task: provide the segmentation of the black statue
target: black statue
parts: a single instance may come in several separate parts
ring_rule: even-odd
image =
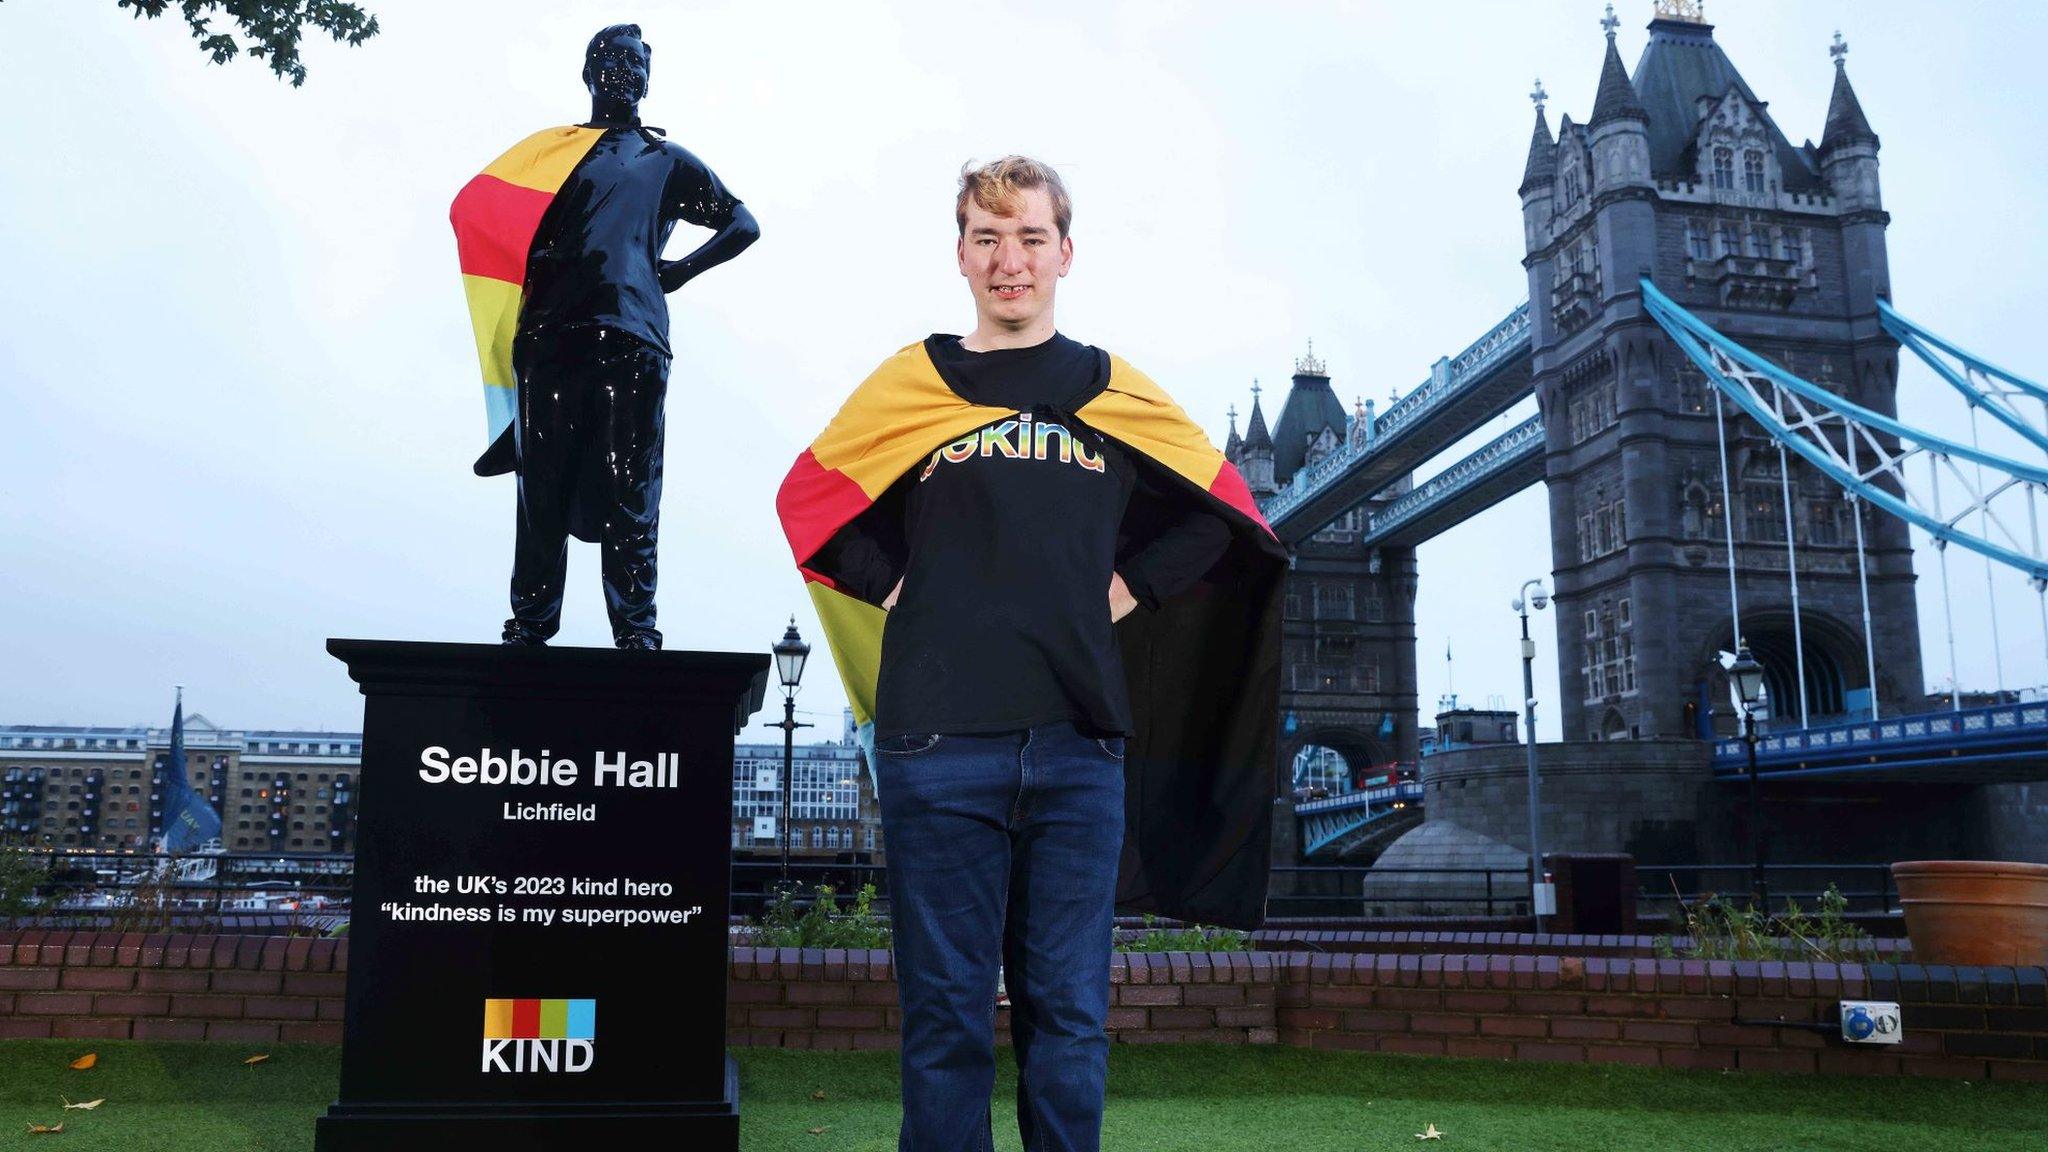
[[[452,209],[493,419],[494,440],[474,468],[480,475],[517,472],[517,531],[505,644],[544,644],[559,628],[568,535],[600,543],[602,581],[615,642],[621,648],[660,648],[662,634],[655,628],[656,542],[663,456],[663,403],[670,356],[666,294],[746,249],[760,234],[752,214],[696,156],[639,120],[638,105],[647,92],[651,54],[636,24],[605,27],[589,43],[583,77],[593,101],[589,123],[540,132],[509,151],[464,189]],[[681,260],[662,260],[660,253],[678,220],[715,230],[716,234]]]

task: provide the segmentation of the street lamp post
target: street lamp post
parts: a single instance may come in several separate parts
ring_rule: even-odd
[[[1760,813],[1757,752],[1758,738],[1753,709],[1762,697],[1764,670],[1738,638],[1738,652],[1728,671],[1742,706],[1744,739],[1747,749],[1747,781],[1753,901],[1759,910],[1768,912],[1768,891],[1765,877],[1760,830]]]
[[[772,648],[780,682],[785,694],[785,715],[779,726],[785,733],[784,770],[782,784],[783,804],[780,828],[781,850],[781,884],[784,891],[788,890],[793,783],[793,736],[796,729],[813,725],[794,721],[794,698],[811,647],[799,637],[792,615],[785,634]]]
[[[1540,611],[1548,606],[1549,599],[1539,578],[1525,581],[1511,606],[1521,617],[1521,647],[1525,693],[1525,736],[1527,748],[1527,779],[1529,823],[1531,906],[1537,932],[1544,931],[1544,918],[1539,900],[1543,878],[1539,837],[1540,787],[1538,768],[1533,681],[1533,664],[1535,648],[1529,629],[1529,610],[1531,606]]]

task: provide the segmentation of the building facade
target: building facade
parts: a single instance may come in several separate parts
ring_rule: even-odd
[[[793,778],[790,802],[791,859],[880,862],[885,858],[879,807],[858,745],[849,742],[795,746],[789,770]],[[740,744],[735,746],[731,846],[736,857],[780,857],[781,847],[779,827],[783,813],[784,748],[779,744]]]
[[[162,831],[164,773],[177,769],[169,763],[170,729],[139,726],[124,728],[16,725],[0,727],[0,836],[37,847],[108,850],[146,850]],[[278,852],[344,852],[353,850],[355,798],[360,766],[360,736],[356,733],[220,729],[196,712],[184,725],[185,771],[191,789],[210,803],[222,819],[222,846],[229,851]]]

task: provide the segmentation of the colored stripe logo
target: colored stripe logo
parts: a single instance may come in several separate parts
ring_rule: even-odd
[[[571,1039],[594,1040],[595,999],[485,999],[483,1039]]]

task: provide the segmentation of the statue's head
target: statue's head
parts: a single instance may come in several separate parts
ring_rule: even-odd
[[[601,29],[589,42],[582,78],[594,99],[635,106],[647,93],[652,50],[641,40],[641,28],[636,24],[618,24]]]

